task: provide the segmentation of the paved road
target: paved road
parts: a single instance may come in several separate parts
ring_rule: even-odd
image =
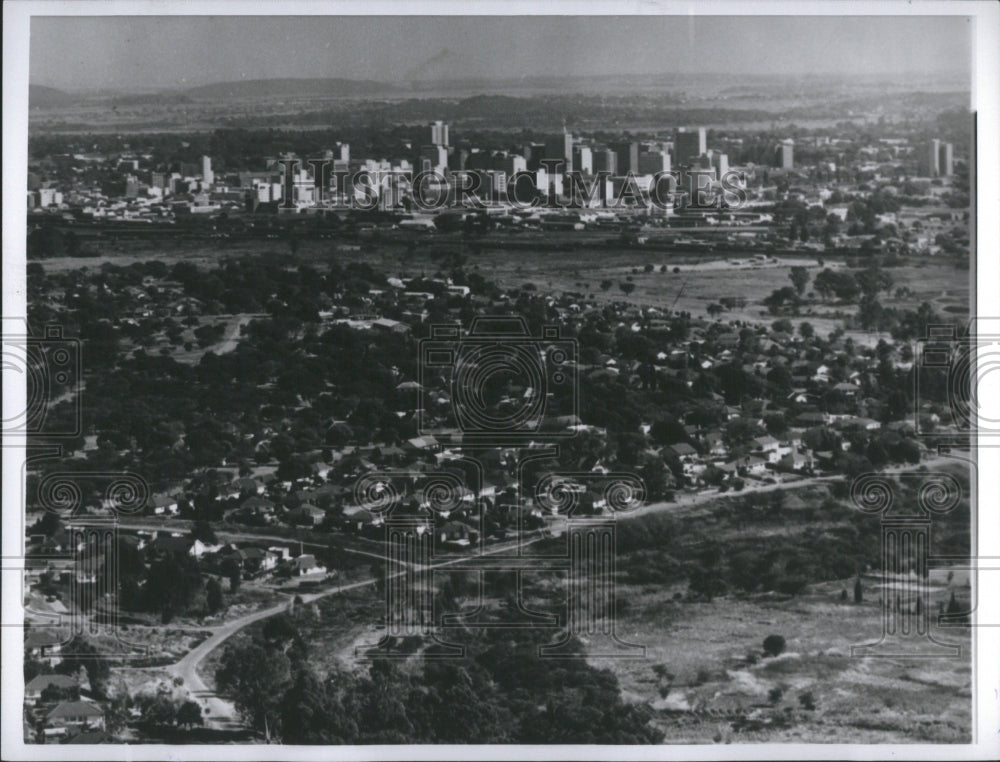
[[[262,541],[274,544],[293,544],[300,543],[305,548],[318,548],[324,550],[329,549],[329,543],[318,543],[270,534],[264,534],[251,532],[216,530],[215,534],[221,540],[250,541]],[[117,527],[121,529],[160,532],[187,532],[191,526],[191,522],[186,520],[172,520],[174,525],[149,521],[133,520],[118,521]],[[337,551],[384,560],[385,556],[379,553],[346,547],[340,547]],[[184,522],[183,526],[179,522]]]
[[[743,490],[720,493],[716,492],[694,495],[680,494],[675,501],[650,503],[639,507],[632,511],[620,514],[620,519],[629,519],[651,513],[666,511],[675,511],[700,505],[724,498],[735,497],[752,493],[764,493],[787,489],[796,489],[826,482],[834,481],[844,478],[843,474],[808,477],[803,479],[772,484],[747,483]],[[916,471],[921,465],[931,469],[948,464],[967,463],[967,457],[960,456],[936,456],[915,465],[896,466],[884,469],[880,473],[890,475]]]
[[[289,609],[289,601],[283,601],[275,606],[237,619],[215,628],[212,635],[189,652],[176,663],[165,668],[169,674],[183,678],[186,689],[201,703],[203,712],[206,716],[206,724],[223,729],[240,727],[237,713],[232,702],[222,698],[206,686],[196,669],[206,656],[239,631],[254,623],[281,613]],[[303,602],[308,603],[328,595],[372,585],[372,578],[339,586],[311,594],[302,595]]]
[[[208,655],[235,634],[250,625],[286,611],[290,604],[286,600],[269,608],[247,615],[212,629],[212,635],[189,652],[176,663],[165,668],[172,675],[182,677],[188,690],[201,703],[207,724],[222,729],[234,729],[241,726],[235,708],[231,702],[220,697],[205,685],[196,669]],[[674,511],[709,502],[723,497],[751,492],[769,492],[782,489],[793,489],[842,478],[842,475],[830,475],[780,483],[759,485],[736,493],[710,494],[685,497],[678,501],[650,504],[622,517],[629,518],[647,513],[668,510]],[[371,585],[375,581],[370,578],[301,596],[303,602],[308,603],[330,595]],[[261,539],[269,541],[281,541],[273,536],[250,533],[229,533],[218,532],[217,536],[238,539]],[[938,456],[921,463],[929,468],[948,463],[962,462],[961,458]],[[163,530],[164,526],[139,522],[122,522],[121,528]],[[517,546],[516,541],[498,544],[486,550],[485,555],[508,551]],[[470,561],[475,557],[463,556],[432,565],[432,569]],[[890,475],[915,470],[917,466],[903,466],[886,469],[882,472]],[[383,559],[383,555],[345,548],[346,551]],[[523,546],[544,538],[540,535],[525,541]],[[324,545],[303,543],[308,546],[328,547]]]
[[[212,635],[189,652],[177,662],[164,668],[169,674],[183,678],[184,684],[194,698],[198,700],[206,717],[206,724],[221,729],[234,729],[242,727],[233,704],[209,689],[199,675],[197,669],[206,656],[239,631],[252,624],[287,611],[290,605],[287,600],[267,609],[253,613],[214,628]],[[341,592],[373,585],[375,579],[369,578],[301,596],[304,604]],[[474,560],[475,556],[462,556],[431,565],[431,570]],[[516,540],[497,545],[484,551],[486,555],[509,551],[518,546]],[[521,548],[545,538],[542,534],[521,543]],[[391,577],[401,576],[404,572],[398,572]]]

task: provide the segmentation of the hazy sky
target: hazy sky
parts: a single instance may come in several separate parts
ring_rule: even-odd
[[[286,77],[338,77],[392,81],[471,77],[510,78],[537,75],[606,74],[653,74],[718,72],[780,74],[958,73],[969,76],[972,21],[962,17],[694,17],[690,16],[550,17],[119,17],[33,18],[30,31],[30,81],[63,89],[179,87],[229,80]]]

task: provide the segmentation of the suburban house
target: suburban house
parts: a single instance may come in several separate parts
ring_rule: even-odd
[[[806,454],[796,452],[792,452],[785,455],[778,461],[778,465],[783,469],[795,471],[800,471],[807,468],[811,468],[813,463],[812,457]]]
[[[71,676],[58,674],[47,674],[45,675],[39,675],[34,678],[25,685],[24,701],[29,704],[35,704],[40,700],[44,691],[50,688],[55,688],[64,690],[68,690],[79,687],[77,680]]]
[[[150,498],[150,506],[154,515],[166,515],[164,514],[176,515],[179,509],[177,498],[160,494],[162,495],[155,495]]]
[[[57,735],[89,728],[104,729],[104,713],[100,706],[90,702],[78,700],[59,703],[46,717],[46,730],[59,731],[50,734]]]
[[[263,494],[265,490],[265,485],[261,482],[255,479],[247,477],[242,477],[233,481],[232,486],[237,490],[237,494],[258,495]]]
[[[717,431],[711,431],[705,435],[705,442],[709,450],[709,454],[717,456],[726,456],[727,450],[722,434]]]
[[[209,545],[199,539],[195,539],[188,552],[193,557],[200,558],[207,553],[214,553],[221,549],[224,545],[220,544]]]
[[[761,476],[766,474],[768,461],[756,456],[749,456],[744,459],[742,467],[748,475]]]
[[[461,522],[455,521],[449,521],[439,527],[435,528],[435,535],[439,542],[454,544],[462,546],[467,546],[473,541],[473,530],[467,525]]]
[[[173,555],[177,556],[189,554],[194,543],[190,536],[175,536],[161,532],[157,536],[149,545],[149,549],[154,556],[159,557],[167,555]]]
[[[25,640],[25,652],[26,658],[48,662],[51,666],[61,662],[61,646],[66,639],[64,635],[51,631],[32,629],[27,634]]]
[[[318,563],[314,556],[310,554],[304,554],[299,556],[291,561],[291,571],[293,576],[304,576],[321,575],[326,574],[327,569]]]
[[[326,516],[326,512],[313,504],[305,503],[289,511],[286,517],[288,523],[299,525],[316,526],[322,523]]]
[[[779,460],[780,456],[779,450],[781,442],[773,437],[768,435],[754,438],[754,451],[760,453],[769,463],[775,463]]]

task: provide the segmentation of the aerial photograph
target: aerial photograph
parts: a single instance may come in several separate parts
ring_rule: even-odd
[[[31,19],[27,122],[25,317],[4,319],[4,365],[26,375],[27,407],[3,427],[25,437],[19,509],[4,500],[5,534],[21,546],[23,700],[16,707],[27,745],[688,745],[841,744],[973,744],[975,733],[976,398],[968,389],[976,288],[972,26],[965,16],[128,16],[35,16]]]

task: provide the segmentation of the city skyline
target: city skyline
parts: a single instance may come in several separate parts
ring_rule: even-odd
[[[68,90],[183,88],[234,80],[328,77],[397,83],[479,79],[500,81],[544,76],[658,76],[740,72],[741,76],[878,75],[942,75],[969,77],[972,22],[960,16],[871,17],[857,16],[684,17],[680,16],[387,17],[188,17],[121,16],[117,17],[37,17],[31,23],[30,83]],[[516,41],[518,56],[508,55]],[[567,36],[578,44],[565,46]]]

